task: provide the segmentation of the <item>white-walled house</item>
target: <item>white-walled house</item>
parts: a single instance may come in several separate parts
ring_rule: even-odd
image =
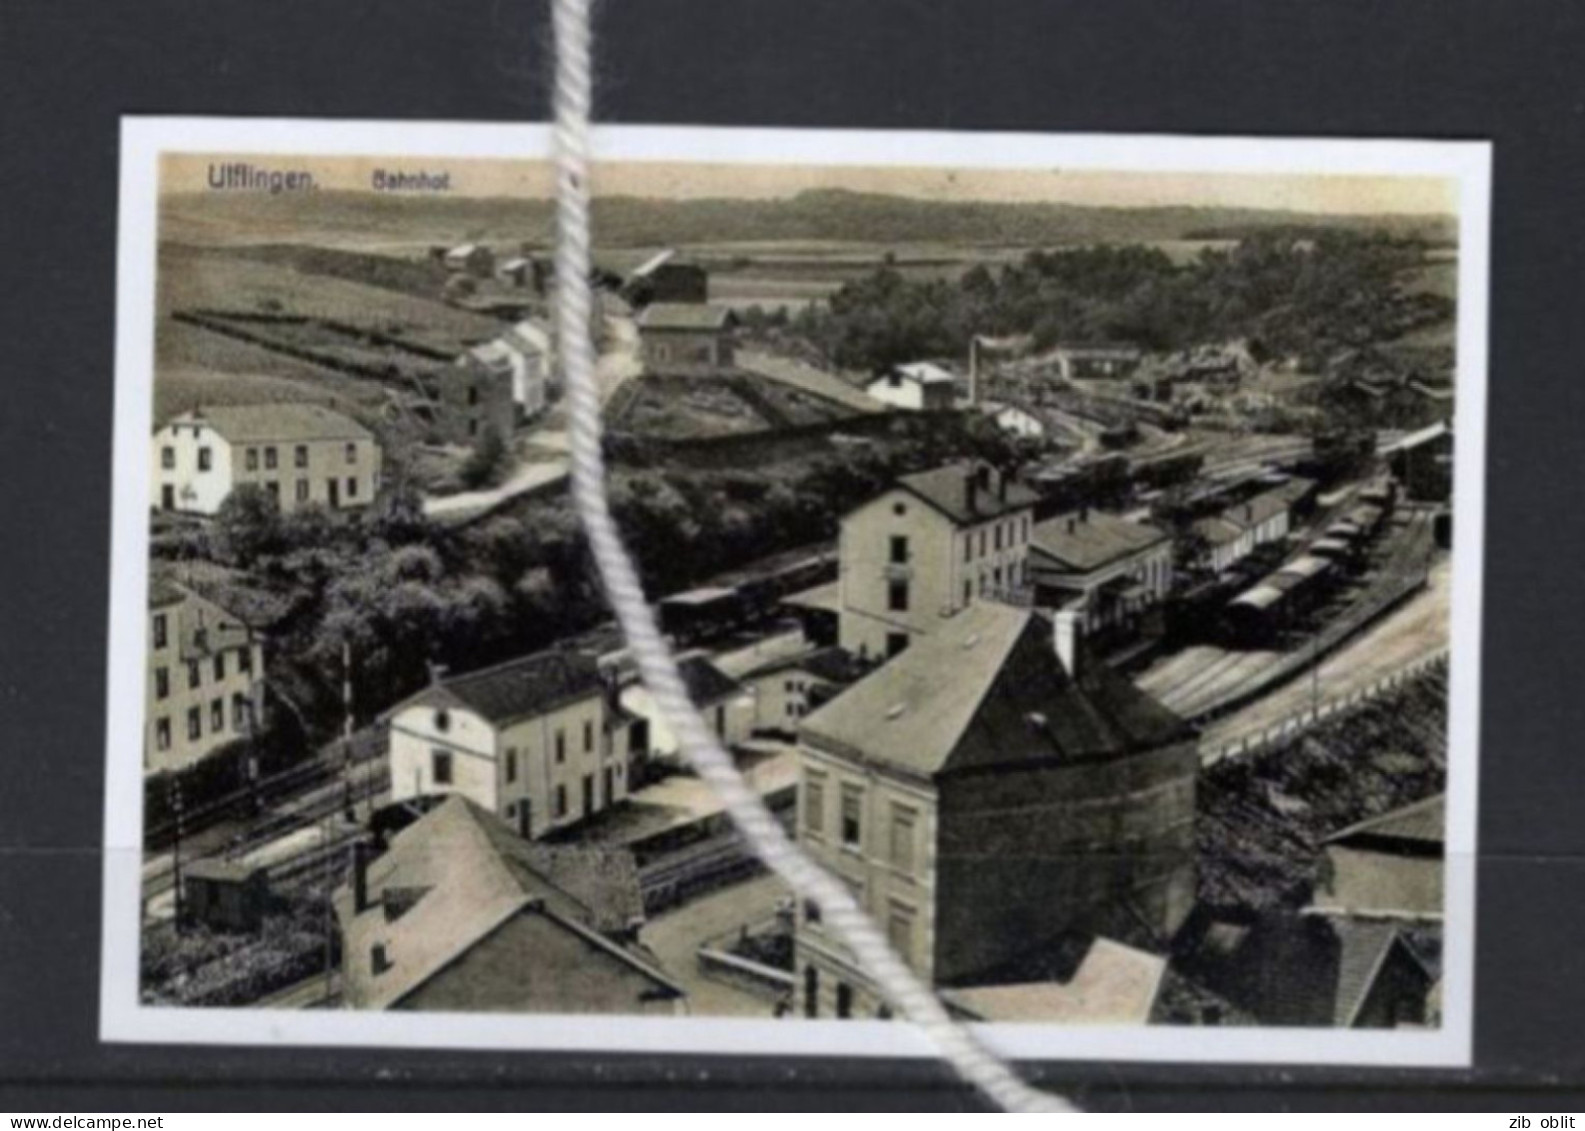
[[[359,508],[373,502],[380,485],[382,452],[372,433],[358,422],[320,405],[303,403],[206,406],[173,417],[152,435],[153,505],[158,510],[213,516],[233,489],[248,483],[259,485],[275,498],[283,514],[311,502],[335,509]]]
[[[703,654],[679,656],[678,668],[691,700],[706,723],[725,747],[729,748],[749,738],[755,726],[755,701],[750,691],[720,670]],[[624,712],[647,723],[650,757],[661,760],[677,757],[679,743],[641,680],[632,680],[621,689],[618,700]]]
[[[552,351],[551,336],[547,330],[531,320],[525,320],[518,323],[500,337],[471,348],[467,356],[474,363],[493,373],[510,374],[512,394],[519,420],[531,419],[543,413],[549,404],[552,381]]]
[[[504,820],[522,836],[532,839],[585,820],[628,796],[634,759],[644,757],[647,725],[613,707],[610,686],[593,658],[553,649],[466,674],[442,678],[389,713],[391,800],[458,793]]]
[[[955,402],[956,379],[949,371],[931,362],[916,362],[895,366],[887,372],[871,380],[865,388],[867,395],[880,402],[898,409],[917,411],[942,411],[951,409]]]

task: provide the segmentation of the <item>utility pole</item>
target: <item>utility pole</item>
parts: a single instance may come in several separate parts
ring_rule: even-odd
[[[173,876],[174,914],[175,929],[179,935],[183,928],[183,889],[181,869],[181,859],[183,824],[183,804],[180,777],[173,776],[170,793],[170,803],[172,808],[174,828],[172,872]]]

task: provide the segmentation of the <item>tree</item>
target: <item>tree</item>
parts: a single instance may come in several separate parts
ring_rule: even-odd
[[[278,504],[274,496],[257,484],[244,484],[233,489],[227,496],[216,513],[211,532],[215,554],[221,560],[233,565],[248,566],[281,547],[281,518]]]

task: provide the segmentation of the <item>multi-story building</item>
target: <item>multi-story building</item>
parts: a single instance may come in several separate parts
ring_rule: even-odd
[[[206,406],[173,417],[153,435],[154,505],[159,509],[212,516],[235,487],[255,483],[275,498],[284,513],[311,503],[338,509],[363,507],[373,501],[380,487],[381,450],[372,433],[358,422],[320,405],[304,403]]]
[[[434,438],[444,443],[471,447],[480,443],[486,434],[493,433],[505,442],[512,436],[520,416],[516,373],[512,364],[493,364],[469,351],[459,356],[453,365],[433,371],[425,382],[433,400],[428,407]]]
[[[217,604],[173,583],[155,580],[149,591],[144,765],[146,773],[179,770],[262,725],[264,690],[263,637]]]
[[[1173,546],[1170,534],[1150,524],[1086,508],[1035,524],[1030,552],[1029,569],[1038,604],[1053,607],[1074,606],[1081,609],[1087,632],[1127,627],[1165,600],[1172,586]]]
[[[1099,661],[1085,662],[1077,615],[1062,612],[1053,623],[1040,613],[987,600],[975,603],[805,719],[801,729],[797,838],[816,860],[844,881],[918,975],[936,987],[960,987],[1023,981],[1017,966],[1076,932],[1101,936],[1123,921],[1145,931],[1163,950],[1194,902],[1194,809],[1198,760],[1193,732],[1184,722]],[[805,904],[797,913],[795,955],[799,1008],[805,1016],[874,1017],[883,1011],[873,984],[823,922],[820,907]]]
[[[530,320],[523,320],[497,338],[469,349],[462,360],[465,367],[478,367],[498,383],[503,376],[509,380],[518,421],[531,419],[543,413],[550,403],[552,378],[551,357],[551,336],[545,328]]]
[[[987,464],[971,462],[900,477],[891,488],[845,515],[840,525],[840,645],[857,656],[873,659],[894,655],[978,598],[1021,590],[1027,583],[1026,568],[1036,495]]]
[[[615,705],[613,688],[593,657],[552,649],[458,676],[442,677],[389,712],[392,800],[440,794],[460,794],[504,820],[523,837],[536,838],[586,819],[627,797],[633,768],[629,760],[643,757],[647,723],[632,718]]]

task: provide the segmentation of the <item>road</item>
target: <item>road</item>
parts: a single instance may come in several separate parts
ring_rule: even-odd
[[[1451,561],[1445,556],[1433,566],[1425,589],[1324,660],[1317,670],[1297,678],[1245,708],[1219,720],[1203,734],[1202,746],[1219,747],[1248,733],[1255,732],[1322,701],[1354,692],[1413,662],[1449,647]]]
[[[697,1016],[749,1016],[767,1018],[774,1012],[770,999],[701,975],[696,956],[700,947],[746,925],[759,925],[773,916],[778,901],[786,897],[789,889],[775,876],[761,875],[710,893],[652,918],[641,931],[641,940],[655,954],[668,974],[688,991],[690,1012]]]

